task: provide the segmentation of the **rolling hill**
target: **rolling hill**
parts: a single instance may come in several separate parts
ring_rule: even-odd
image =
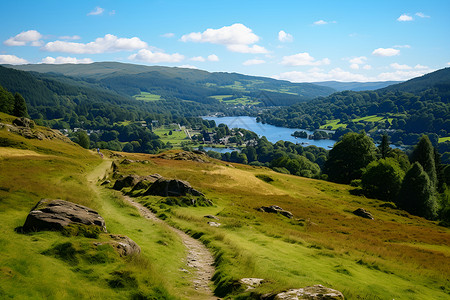
[[[324,82],[316,82],[313,84],[330,87],[338,91],[350,90],[353,91],[376,90],[379,89],[384,88],[391,85],[401,83],[400,81],[395,81],[373,82],[345,82],[331,81],[328,81]]]

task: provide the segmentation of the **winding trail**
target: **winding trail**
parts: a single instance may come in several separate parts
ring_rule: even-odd
[[[195,269],[195,276],[193,280],[193,289],[197,292],[200,297],[196,297],[196,299],[220,299],[214,295],[211,286],[211,280],[215,270],[213,265],[214,259],[210,251],[199,241],[195,239],[178,229],[169,225],[159,218],[147,208],[137,202],[133,198],[124,195],[123,198],[132,205],[137,208],[141,215],[147,219],[160,224],[163,224],[169,228],[181,238],[183,243],[188,251],[186,259],[186,265],[191,268]],[[111,167],[112,161],[105,159],[103,162],[87,175],[87,179],[94,189],[98,190],[97,181],[104,177]]]

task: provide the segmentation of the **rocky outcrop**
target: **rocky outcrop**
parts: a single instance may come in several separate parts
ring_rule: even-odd
[[[175,160],[187,160],[204,163],[210,162],[210,161],[209,157],[203,152],[201,151],[197,151],[193,150],[195,151],[187,151],[177,152],[173,153],[173,152],[164,153],[158,156],[159,158]]]
[[[2,123],[0,123],[0,129],[5,129],[10,132],[16,134],[20,135],[28,139],[49,140],[61,140],[68,143],[72,143],[70,139],[65,136],[57,130],[53,130],[49,128],[42,127],[34,128],[34,122],[30,120],[31,123],[27,125],[30,127],[26,127],[27,123],[23,123],[20,119],[17,119],[12,122],[19,125],[13,125]]]
[[[208,225],[212,227],[220,227],[221,225],[221,223],[211,221],[206,223],[208,224]]]
[[[298,289],[291,289],[287,291],[274,295],[266,295],[262,297],[263,299],[286,300],[343,300],[344,298],[343,294],[339,291],[319,285],[312,286]]]
[[[82,224],[86,225],[99,226],[102,230],[106,232],[105,220],[95,211],[87,207],[70,202],[58,199],[42,199],[29,213],[22,229],[27,232],[31,231],[54,230],[61,230],[66,226],[70,224]]]
[[[361,217],[373,220],[374,219],[370,212],[369,212],[362,208],[359,208],[352,212],[354,213],[352,214],[354,214]]]
[[[137,175],[132,174],[119,179],[114,183],[113,189],[121,191],[122,189],[128,187],[132,187],[136,185],[141,179],[141,177]]]
[[[14,120],[13,120],[12,124],[19,127],[34,128],[35,126],[35,122],[30,119],[23,117],[19,118],[18,118]]]
[[[189,194],[195,196],[204,196],[202,193],[192,188],[189,182],[175,179],[160,178],[152,184],[144,194],[145,195],[153,195],[166,197],[171,196],[185,196]]]
[[[110,236],[113,241],[111,244],[121,256],[125,256],[138,255],[141,253],[141,249],[138,244],[134,242],[134,241],[127,236],[123,235],[111,234]]]
[[[203,217],[210,219],[218,220],[220,219],[216,216],[212,215],[206,215]]]
[[[257,209],[257,210],[261,212],[272,213],[278,213],[288,218],[293,218],[293,214],[291,212],[287,211],[276,205],[272,205],[270,206],[263,206]]]
[[[259,286],[264,282],[264,279],[258,278],[243,278],[239,280],[239,283],[245,287],[245,291],[247,291],[253,289],[254,289]]]

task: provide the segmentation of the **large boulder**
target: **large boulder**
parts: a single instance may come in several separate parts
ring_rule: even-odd
[[[124,177],[117,180],[116,181],[113,187],[113,189],[121,191],[120,190],[127,187],[132,187],[136,185],[141,179],[141,177],[137,175],[132,174]]]
[[[192,188],[189,182],[175,179],[160,178],[154,182],[143,195],[153,195],[166,197],[171,196],[185,196],[189,194],[195,196],[204,196],[202,193]]]
[[[276,205],[273,205],[269,206],[263,206],[257,209],[259,211],[269,213],[278,213],[288,218],[293,218],[293,214],[291,212],[287,211]]]
[[[35,126],[35,122],[33,120],[23,117],[19,118],[18,118],[14,120],[13,120],[12,124],[19,127],[34,128]]]
[[[87,207],[70,202],[58,199],[42,199],[29,213],[23,227],[24,231],[60,230],[61,230],[66,226],[70,224],[80,224],[96,226],[100,227],[106,233],[106,228],[104,219],[95,211]]]
[[[127,236],[123,235],[111,234],[110,236],[113,241],[111,244],[121,256],[124,256],[139,255],[141,251],[141,249],[137,243],[136,243],[131,239]]]
[[[369,212],[362,208],[359,208],[352,212],[354,213],[352,214],[354,214],[361,217],[373,220],[374,219],[370,212]]]
[[[339,291],[319,285],[312,286],[298,289],[291,289],[287,291],[278,294],[274,297],[270,297],[271,299],[280,300],[343,300],[344,298],[343,294]]]

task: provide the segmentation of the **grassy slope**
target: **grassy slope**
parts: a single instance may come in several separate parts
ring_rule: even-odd
[[[348,186],[275,173],[267,169],[236,165],[229,167],[220,162],[208,164],[185,161],[172,161],[153,158],[151,167],[140,164],[121,166],[122,172],[144,174],[155,173],[188,181],[216,203],[215,207],[197,208],[168,207],[159,203],[160,199],[156,197],[146,197],[140,201],[171,217],[168,221],[193,234],[202,235],[201,239],[214,250],[218,259],[216,282],[218,294],[227,289],[233,280],[245,277],[259,277],[268,280],[259,290],[267,292],[316,284],[322,284],[341,290],[348,299],[444,299],[450,295],[449,275],[450,239],[449,230],[438,226],[434,223],[408,214],[402,211],[379,206],[384,202],[350,195]],[[277,204],[292,212],[296,219],[290,220],[283,217],[259,212],[254,209],[260,206]],[[350,213],[358,207],[363,207],[375,215],[375,220],[366,220]],[[218,214],[222,227],[216,228],[206,225],[205,214]],[[266,174],[275,180],[270,184],[256,178],[256,174]],[[139,159],[149,159],[149,156],[134,156]]]
[[[87,180],[88,174],[93,179],[102,175],[109,165],[96,156],[78,146],[60,141],[36,140],[29,140],[0,129],[0,142],[11,146],[0,148],[0,298],[51,299],[126,299],[133,295],[155,296],[159,298],[172,298],[174,294],[187,299],[196,292],[189,289],[189,275],[181,279],[179,269],[184,266],[184,248],[179,238],[165,227],[148,221],[139,216],[137,210],[123,202],[121,196],[109,190],[102,189]],[[139,244],[142,250],[142,257],[134,259],[122,259],[110,247],[96,248],[92,243],[109,240],[107,235],[101,235],[99,239],[90,239],[83,237],[67,237],[55,232],[40,232],[28,234],[20,234],[13,231],[17,227],[23,225],[28,212],[42,198],[60,198],[94,208],[104,217],[109,232],[127,235]],[[76,251],[75,258],[68,256],[62,259],[42,253],[63,243],[70,243]],[[121,279],[125,287],[112,289],[107,282],[113,279]],[[7,115],[0,114],[0,122],[7,122],[11,120]]]

